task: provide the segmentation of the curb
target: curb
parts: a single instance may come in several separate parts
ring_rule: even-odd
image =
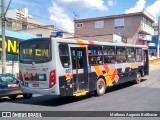
[[[149,60],[149,67],[151,65],[155,65],[160,64],[160,58],[156,58],[158,59]]]

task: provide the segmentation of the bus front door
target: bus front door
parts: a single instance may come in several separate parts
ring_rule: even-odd
[[[85,91],[87,90],[88,76],[87,77],[88,73],[87,66],[86,49],[84,48],[77,48],[73,47],[72,49],[71,47],[71,54],[72,62],[72,66],[73,72],[72,70],[73,75],[74,91],[74,93],[76,93],[80,92]]]
[[[148,50],[144,50],[144,75],[149,75],[149,61],[148,54]]]

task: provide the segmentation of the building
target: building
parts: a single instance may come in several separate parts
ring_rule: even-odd
[[[33,18],[28,12],[28,9],[27,8],[23,8],[19,10],[15,9],[10,9],[7,11],[6,18],[6,25],[5,25],[7,30],[14,31],[23,30],[31,28],[41,27],[41,26],[45,25],[45,24],[34,19]]]
[[[153,23],[152,26],[154,30],[154,35],[158,35],[158,23]]]
[[[154,32],[155,36],[152,37],[152,40],[149,44],[150,53],[154,53],[155,56],[160,57],[160,51],[159,53],[160,49],[160,16],[157,23],[153,23],[152,26],[154,28]]]
[[[157,51],[158,39],[158,35],[154,35],[153,37],[152,35],[152,40],[153,41],[149,42],[149,54],[155,53],[154,54],[154,56],[157,56]]]
[[[53,32],[55,32],[59,31],[58,29],[54,28],[54,25],[46,25],[46,24],[36,20],[30,15],[28,10],[27,8],[23,8],[19,10],[17,9],[10,9],[7,11],[6,18],[6,30],[14,31],[23,33],[27,33],[35,36],[44,37],[49,37],[51,36]],[[73,37],[73,35],[69,33],[64,32],[63,38]],[[1,26],[1,19],[0,21],[0,28]]]
[[[10,9],[7,11],[6,18],[5,27],[6,25],[6,30],[17,32],[26,33],[30,34],[35,36],[48,37],[52,34],[50,33],[56,30],[55,29],[53,25],[51,25],[49,26],[44,23],[41,22],[34,19],[29,13],[28,9],[27,8],[23,8],[19,10],[15,9]],[[0,23],[0,28],[1,26],[1,21]]]
[[[55,26],[51,25],[45,25],[43,26],[34,28],[30,28],[23,30],[19,30],[18,32],[31,34],[35,36],[44,37],[50,37],[52,32],[58,31],[53,27]]]
[[[17,31],[19,32],[31,34],[35,36],[42,37],[52,37],[50,36],[54,37],[67,38],[73,38],[74,35],[70,33],[66,32],[64,32],[61,30],[55,29],[53,25],[46,25],[41,27],[35,28],[31,28],[29,29]],[[59,34],[57,33],[61,33],[61,35]]]
[[[154,35],[154,30],[151,24],[155,22],[155,18],[149,13],[145,10],[144,10],[141,12],[126,14],[116,15],[100,17],[95,18],[79,19],[74,21],[75,23],[75,35],[73,35],[77,38],[78,37],[82,38],[86,36],[89,38],[87,39],[89,39],[95,36],[104,36],[103,38],[109,34],[114,34],[118,35],[122,37],[122,41],[132,44],[148,44],[148,41],[151,41],[152,35]],[[107,39],[97,38],[98,41],[108,41]]]

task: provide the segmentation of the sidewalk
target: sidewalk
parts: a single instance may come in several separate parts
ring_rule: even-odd
[[[157,59],[157,57],[155,56],[151,56],[153,57],[149,57],[149,60]]]
[[[149,59],[149,65],[153,65],[160,64],[160,58],[155,57],[151,57],[153,58]]]

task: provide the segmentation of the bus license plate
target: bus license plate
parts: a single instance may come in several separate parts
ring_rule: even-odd
[[[32,84],[32,87],[39,87],[39,84]]]

